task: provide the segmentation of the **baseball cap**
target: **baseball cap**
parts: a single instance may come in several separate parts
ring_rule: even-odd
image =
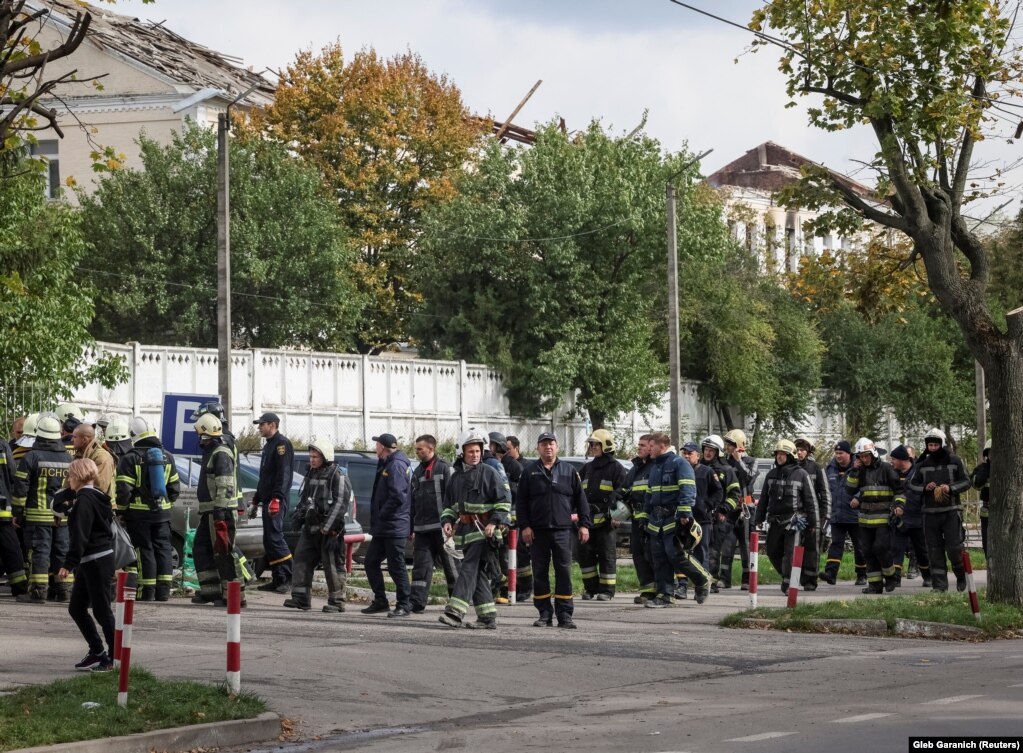
[[[546,441],[553,441],[557,442],[557,436],[552,432],[543,432],[538,436],[537,444]]]
[[[372,441],[381,443],[379,444],[388,449],[397,449],[398,445],[395,436],[389,433],[385,433],[378,436],[372,437]]]
[[[700,450],[699,445],[693,441],[689,441],[684,444],[681,451],[688,453],[689,452],[699,452]]]
[[[281,424],[280,418],[277,414],[270,412],[265,412],[257,420],[253,421],[253,424],[270,423],[275,423],[279,425]]]

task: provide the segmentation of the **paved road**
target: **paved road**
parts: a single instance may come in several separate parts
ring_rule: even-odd
[[[812,635],[717,628],[718,618],[747,604],[747,594],[736,590],[716,595],[701,607],[690,601],[675,609],[649,611],[622,597],[609,603],[577,602],[578,631],[532,628],[533,608],[525,605],[501,608],[498,632],[450,630],[437,623],[438,607],[404,622],[357,614],[296,613],[279,607],[283,597],[251,593],[243,619],[243,687],[268,698],[274,709],[297,721],[304,741],[268,749],[299,753],[349,750],[386,751],[483,750],[499,753],[543,746],[556,751],[822,751],[904,751],[912,734],[1023,734],[1023,641],[968,644],[899,639]],[[168,604],[138,604],[133,659],[161,676],[218,682],[223,676],[224,617],[220,611],[175,600]],[[0,602],[0,690],[64,676],[83,652],[82,641],[61,607],[17,605],[5,597]],[[850,583],[806,595],[814,599],[859,596]],[[781,606],[783,599],[776,586],[763,592],[760,603]],[[901,591],[919,589],[919,579]]]

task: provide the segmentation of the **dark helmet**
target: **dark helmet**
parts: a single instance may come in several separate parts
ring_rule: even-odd
[[[226,420],[226,412],[223,405],[220,401],[212,401],[201,404],[191,415],[190,420],[196,421],[203,415],[211,414],[218,418],[223,424]]]
[[[493,431],[495,432],[490,432],[488,436],[490,443],[497,445],[499,452],[503,453],[507,452],[507,440],[505,436],[499,432]]]

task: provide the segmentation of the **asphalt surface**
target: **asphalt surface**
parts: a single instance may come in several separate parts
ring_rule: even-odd
[[[905,751],[910,735],[1023,735],[1023,641],[963,643],[722,629],[715,624],[724,615],[748,605],[748,594],[737,589],[714,595],[701,607],[690,600],[673,609],[646,610],[624,594],[608,603],[576,601],[577,631],[531,627],[535,612],[530,605],[500,607],[498,631],[453,630],[438,623],[441,606],[403,621],[359,614],[355,603],[342,616],[282,609],[284,597],[250,591],[242,620],[242,688],[267,698],[272,708],[297,723],[297,740],[260,749],[268,752],[485,750],[491,753],[542,748],[558,751],[764,751]],[[224,677],[224,612],[175,599],[166,604],[137,604],[132,659],[162,677],[218,682]],[[0,691],[67,676],[84,651],[83,641],[61,605],[21,605],[4,596],[0,601]],[[802,595],[811,599],[860,597],[859,589],[848,583]],[[784,598],[776,586],[764,588],[759,601],[766,606],[782,606]],[[907,582],[901,593],[921,590],[917,580]]]

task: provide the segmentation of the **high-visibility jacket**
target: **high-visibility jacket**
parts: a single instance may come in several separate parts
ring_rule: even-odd
[[[53,496],[60,490],[67,475],[72,458],[59,439],[36,438],[31,450],[21,458],[15,477],[15,486],[13,498],[13,512],[15,517],[23,517],[27,523],[54,526]]]
[[[894,507],[905,507],[905,497],[902,491],[902,481],[892,465],[874,458],[869,467],[861,466],[852,470],[847,474],[846,483],[851,496],[859,500],[859,526],[876,527],[888,525]]]
[[[169,521],[171,509],[180,492],[180,483],[173,456],[163,448],[158,437],[153,434],[136,436],[133,449],[119,461],[116,482],[116,494],[117,510],[131,518],[153,522]],[[162,474],[167,496],[154,495],[149,477],[151,461],[147,457],[149,449],[159,449],[163,457],[158,473]]]

